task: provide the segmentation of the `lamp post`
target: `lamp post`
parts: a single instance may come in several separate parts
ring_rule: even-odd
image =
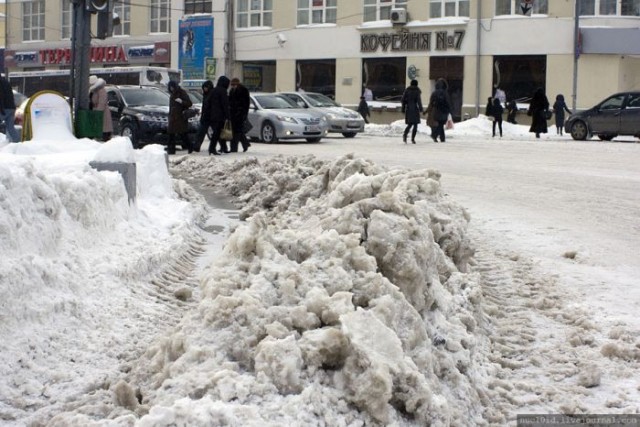
[[[572,105],[572,109],[575,113],[577,106],[577,91],[578,69],[578,60],[580,53],[580,31],[579,27],[580,5],[580,0],[575,0],[574,19],[573,61],[573,82]]]

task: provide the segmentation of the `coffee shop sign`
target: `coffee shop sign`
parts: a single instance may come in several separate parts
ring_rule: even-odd
[[[433,49],[439,51],[444,51],[449,49],[460,50],[465,33],[465,31],[454,31],[450,33],[446,31],[436,31],[434,32],[403,32],[397,33],[361,34],[361,52],[375,52],[382,48],[382,52],[393,51],[430,51]]]

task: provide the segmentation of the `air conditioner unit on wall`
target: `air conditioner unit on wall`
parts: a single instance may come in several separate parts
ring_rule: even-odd
[[[400,8],[393,8],[395,9],[391,9],[390,18],[391,23],[394,24],[406,24],[407,20],[407,13],[406,9]]]

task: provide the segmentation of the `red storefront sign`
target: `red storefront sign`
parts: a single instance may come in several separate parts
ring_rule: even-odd
[[[98,46],[90,48],[90,63],[126,63],[128,60],[125,49],[121,46]],[[57,49],[43,49],[39,51],[41,64],[46,65],[66,65],[71,63],[71,48],[59,48]]]

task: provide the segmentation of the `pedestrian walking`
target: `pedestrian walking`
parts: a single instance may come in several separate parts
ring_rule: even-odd
[[[493,118],[492,113],[493,99],[495,98],[489,97],[488,98],[487,103],[485,109],[485,115],[490,119],[492,119]]]
[[[370,112],[368,104],[364,96],[362,96],[361,95],[359,104],[357,110],[360,113],[364,120],[367,125],[369,122],[368,117],[370,116]]]
[[[451,110],[451,106],[447,92],[448,85],[445,79],[439,78],[436,82],[434,91],[432,92],[427,109],[428,118],[427,123],[431,126],[432,132],[431,137],[434,142],[438,142],[438,137],[440,138],[440,142],[445,142],[445,125],[447,122]]]
[[[16,107],[12,88],[9,82],[4,75],[0,75],[0,120],[4,120],[5,124],[7,139],[11,142],[19,142],[22,140],[15,127],[15,113]]]
[[[229,103],[231,125],[232,123],[233,138],[230,144],[230,152],[238,152],[239,141],[243,148],[243,152],[247,151],[250,145],[245,134],[244,126],[248,119],[248,114],[250,106],[250,97],[249,90],[242,84],[238,78],[232,78],[230,82]]]
[[[517,112],[517,104],[516,100],[512,98],[507,103],[507,121],[508,123],[517,124],[516,120],[515,119]]]
[[[492,129],[492,137],[496,137],[496,125],[498,126],[499,130],[500,137],[504,136],[503,135],[502,126],[503,119],[502,117],[504,110],[503,106],[498,98],[494,98],[493,103],[491,110],[491,114],[493,118]]]
[[[102,126],[102,140],[107,141],[110,139],[113,132],[113,124],[110,110],[108,107],[108,101],[106,89],[106,82],[105,80],[94,75],[89,78],[90,89],[89,90],[90,108],[96,111],[100,111],[103,113]]]
[[[536,90],[530,102],[528,113],[528,115],[532,117],[532,123],[529,131],[536,134],[536,138],[540,138],[540,133],[547,133],[548,130],[547,125],[547,113],[549,109],[549,103],[542,87],[536,88]]]
[[[200,114],[199,125],[194,144],[193,151],[200,152],[201,147],[205,137],[211,125],[211,98],[213,87],[213,82],[210,80],[206,80],[202,85],[203,100]]]
[[[229,77],[224,76],[220,76],[211,94],[211,99],[210,104],[211,108],[210,113],[210,118],[212,133],[209,149],[209,155],[217,155],[221,153],[229,153],[226,142],[220,139],[220,135],[226,120],[230,120],[230,109],[228,95],[227,91],[230,85]],[[216,149],[218,143],[220,146],[220,153]]]
[[[192,106],[192,102],[184,89],[183,90],[175,80],[168,83],[168,89],[170,93],[169,112],[167,134],[168,134],[167,151],[168,154],[175,154],[176,150],[175,139],[177,135],[182,141],[181,146],[188,149],[188,153],[192,153],[193,148],[187,134],[188,130],[188,119],[184,116],[183,112]]]
[[[420,115],[423,111],[423,107],[421,99],[421,90],[419,89],[417,80],[412,80],[409,87],[406,88],[402,97],[402,111],[405,115],[405,124],[407,125],[403,133],[403,142],[407,143],[408,132],[411,130],[411,140],[414,145],[416,143],[415,139],[417,132],[417,127],[421,120]]]
[[[568,108],[565,102],[563,94],[558,94],[552,108],[553,108],[553,112],[555,116],[556,129],[557,133],[562,136],[563,132],[565,117],[565,111],[571,115],[572,113]]]

